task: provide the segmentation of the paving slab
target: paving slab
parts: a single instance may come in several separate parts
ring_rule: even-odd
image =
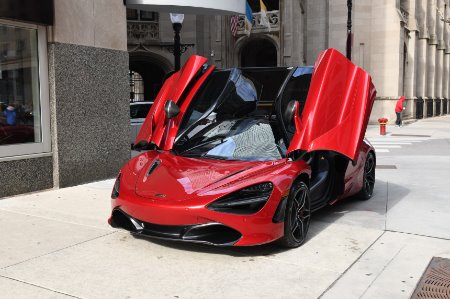
[[[386,232],[371,248],[362,255],[359,259],[330,289],[325,292],[321,298],[368,298],[410,298],[418,282],[432,257],[437,256],[447,258],[450,256],[450,240],[444,240],[401,233]]]
[[[62,222],[57,222],[50,220],[32,216],[19,214],[5,211],[0,211],[0,234],[1,238],[0,247],[0,269],[44,255],[93,239],[103,236],[112,232],[105,230]]]
[[[251,256],[222,249],[195,245],[176,245],[164,242],[151,242],[146,239],[135,238],[126,233],[116,233],[111,235],[56,252],[49,256],[45,256],[0,271],[0,275],[22,280],[40,286],[79,297],[90,298],[229,298],[246,298],[296,298],[301,294],[301,298],[318,298],[320,291],[332,282],[341,274],[305,264],[300,267],[293,263],[288,263],[274,259],[269,260],[265,257]]]
[[[13,279],[2,277],[0,275],[0,290],[1,298],[6,299],[26,299],[30,298],[39,299],[66,299],[75,298],[67,294],[64,294],[32,285],[19,281]]]
[[[388,182],[388,200],[386,226],[387,230],[411,233],[441,238],[450,239],[450,209],[449,200],[450,198],[447,179],[450,175],[450,156],[417,156],[406,157],[402,156],[388,157],[384,158],[383,163],[394,164],[397,166],[397,170],[385,170],[382,175]]]
[[[280,262],[286,264],[296,265],[300,268],[307,266],[339,273],[343,273],[351,263],[355,260],[382,234],[382,230],[372,229],[337,223],[333,224],[320,221],[312,221],[309,233],[307,240],[300,248],[287,250],[281,250],[275,245],[271,245],[248,248],[234,248],[234,252],[247,253],[251,253],[256,256],[262,255],[261,258],[265,258],[270,262]],[[270,249],[274,250],[271,253]]]
[[[84,185],[56,190],[52,190],[13,197],[0,200],[0,210],[14,212],[19,214],[37,216],[46,219],[95,227],[106,229],[112,231],[112,229],[107,222],[111,212],[110,200],[110,196],[114,180],[107,180]]]
[[[343,224],[365,228],[384,230],[386,223],[385,223],[387,199],[387,182],[378,178],[375,184],[373,196],[370,200],[365,201],[357,198],[346,198],[332,206],[324,208],[313,214],[313,219],[332,224]]]
[[[364,218],[381,217],[386,198],[380,195],[381,200],[367,201],[351,201],[345,205],[337,205],[313,218],[307,242],[300,249],[284,250],[273,244],[248,248],[220,248],[164,242],[158,242],[132,237],[127,233],[118,233],[98,238],[60,250],[47,249],[51,254],[44,253],[19,264],[3,269],[0,274],[12,278],[45,288],[80,297],[110,297],[115,298],[151,296],[165,298],[174,296],[195,298],[241,296],[269,298],[276,296],[291,298],[301,293],[303,298],[317,298],[323,290],[340,276],[354,260],[358,258],[381,234],[383,229],[380,225],[354,225],[355,223],[364,224]],[[48,230],[46,223],[50,222],[70,235],[76,230],[78,225],[61,220],[66,213],[72,222],[82,222],[88,218],[70,218],[70,210],[79,199],[72,194],[90,193],[90,189],[97,190],[108,189],[110,181],[92,184],[66,189],[40,193],[40,199],[28,196],[16,198],[2,207],[16,212],[4,211],[0,212],[39,221],[36,236]],[[46,234],[54,237],[40,242],[52,244],[60,232],[50,231]],[[25,241],[18,238],[17,243],[9,242],[11,248],[19,248]],[[16,214],[19,207],[23,213],[32,213],[40,216]],[[359,206],[358,211],[347,211],[352,205]],[[97,229],[82,223],[78,226],[88,229]],[[104,210],[103,206],[90,206],[91,209]],[[346,217],[344,222],[332,222],[340,217]],[[38,208],[28,209],[26,204],[35,204]],[[218,291],[214,287],[205,289],[205,285],[220,286]],[[384,194],[383,184],[379,184],[380,194]],[[59,214],[50,209],[54,203]],[[292,289],[285,285],[296,285]],[[13,224],[6,217],[4,221]],[[12,256],[10,251],[4,256]],[[333,219],[328,218],[334,213]]]

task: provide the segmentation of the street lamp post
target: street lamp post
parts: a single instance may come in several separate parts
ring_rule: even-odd
[[[184,18],[184,14],[178,14],[170,13],[170,18],[173,26],[174,34],[174,49],[173,54],[174,52],[175,71],[178,71],[180,68],[181,46],[180,39],[180,33],[182,26],[182,25]]]
[[[352,0],[347,0],[348,13],[347,26],[347,34],[346,53],[346,57],[350,60],[351,60],[352,52],[352,21],[351,17],[352,5]]]

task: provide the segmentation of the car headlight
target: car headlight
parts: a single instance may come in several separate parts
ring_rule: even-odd
[[[121,174],[120,172],[117,178],[113,187],[113,188],[111,196],[112,199],[116,199],[119,195],[120,189],[120,184]]]
[[[241,214],[246,215],[253,214],[261,210],[269,198],[272,192],[273,188],[273,184],[269,182],[266,182],[254,185],[253,185],[234,192],[223,197],[215,201],[207,206],[208,209],[219,212],[237,214]]]

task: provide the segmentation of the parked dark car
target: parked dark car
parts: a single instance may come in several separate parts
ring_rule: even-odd
[[[130,114],[131,130],[131,134],[130,138],[131,144],[133,144],[144,121],[153,103],[154,102],[149,102],[145,101],[147,102],[131,102],[130,105]]]

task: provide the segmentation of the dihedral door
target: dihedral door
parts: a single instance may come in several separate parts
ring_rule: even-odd
[[[140,147],[144,147],[149,144],[155,144],[159,149],[167,150],[171,150],[179,126],[188,107],[193,97],[202,84],[211,73],[215,67],[205,65],[207,59],[203,57],[194,55],[189,58],[180,71],[176,72],[165,81],[155,100],[135,141],[135,146]],[[167,118],[164,111],[164,106],[168,100],[172,100],[180,107],[180,111],[179,115],[172,119]]]
[[[301,113],[298,105],[294,118],[295,124],[295,133],[289,145],[288,152],[303,150],[307,152],[322,150],[334,151],[344,155],[352,160],[356,161],[365,133],[376,93],[371,77],[363,70],[355,65],[335,49],[329,49],[321,53],[316,61],[305,105]]]

